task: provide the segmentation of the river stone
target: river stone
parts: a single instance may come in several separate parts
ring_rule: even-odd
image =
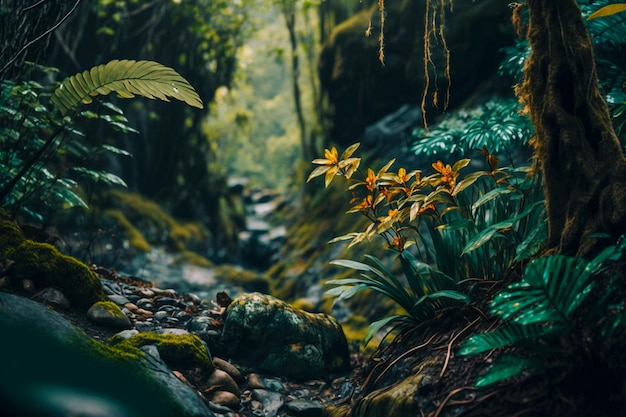
[[[197,393],[176,378],[168,367],[150,355],[124,356],[113,353],[107,346],[89,337],[57,313],[41,304],[22,297],[0,292],[0,352],[4,359],[0,376],[0,408],[2,415],[26,417],[44,416],[49,417],[64,417],[68,416],[97,417],[107,416],[130,417],[142,416],[159,417],[181,416],[214,417]]]
[[[323,406],[321,402],[315,401],[310,401],[301,399],[297,399],[289,402],[286,402],[284,406],[287,411],[295,417],[321,417],[323,414]]]
[[[236,362],[273,375],[279,375],[302,379],[326,378],[333,374],[342,373],[349,369],[349,353],[346,339],[341,327],[335,319],[323,313],[315,314],[299,310],[284,302],[271,296],[258,293],[240,295],[230,304],[222,333],[222,342],[228,356]]]
[[[117,304],[110,301],[108,302],[98,302],[93,304],[86,313],[87,318],[92,322],[99,325],[115,328],[128,329],[132,327],[130,319],[125,315]]]

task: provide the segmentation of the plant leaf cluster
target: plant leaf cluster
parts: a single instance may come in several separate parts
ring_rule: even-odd
[[[330,242],[346,241],[352,246],[379,236],[383,238],[388,248],[398,253],[403,274],[398,277],[373,256],[365,255],[370,264],[345,259],[333,261],[334,265],[350,268],[360,272],[360,277],[329,281],[327,285],[336,286],[327,293],[344,300],[365,289],[374,290],[394,300],[406,313],[372,323],[367,340],[382,327],[402,326],[431,318],[444,308],[471,300],[469,294],[460,290],[460,285],[471,281],[498,280],[513,262],[534,255],[547,236],[545,214],[538,178],[528,177],[528,168],[498,167],[499,159],[483,149],[488,169],[461,174],[471,163],[471,159],[461,159],[451,165],[438,161],[432,164],[433,173],[423,176],[421,170],[407,171],[404,167],[392,172],[393,159],[377,171],[367,167],[367,174],[359,170],[361,159],[353,156],[359,144],[353,144],[340,156],[336,148],[326,149],[324,157],[313,161],[318,167],[311,172],[309,180],[322,176],[327,187],[338,176],[352,182],[348,188],[353,206],[347,213],[360,213],[370,220],[364,231],[350,233],[336,238]]]
[[[43,222],[45,213],[62,208],[89,207],[79,188],[79,180],[84,183],[126,186],[124,180],[110,172],[89,168],[89,162],[103,153],[130,156],[129,152],[107,143],[94,143],[82,133],[76,124],[93,119],[102,120],[116,131],[124,133],[138,132],[128,125],[128,121],[120,108],[110,103],[103,103],[96,111],[88,110],[72,113],[72,117],[59,115],[58,109],[63,114],[76,110],[81,103],[90,104],[95,97],[115,92],[124,97],[142,96],[167,100],[167,96],[174,96],[196,107],[203,106],[198,96],[189,83],[172,69],[153,62],[141,61],[114,61],[74,75],[58,86],[44,86],[31,80],[18,83],[8,80],[3,81],[0,97],[0,162],[0,203],[15,215],[19,212],[36,221]]]
[[[590,261],[562,255],[553,255],[533,260],[526,268],[522,281],[512,284],[496,295],[490,304],[490,313],[504,320],[506,324],[498,330],[471,336],[458,351],[458,355],[472,355],[509,346],[522,346],[527,348],[527,356],[508,353],[501,356],[492,366],[486,374],[478,378],[476,386],[485,386],[519,375],[524,371],[537,373],[544,371],[548,368],[546,357],[558,351],[558,338],[573,332],[576,325],[580,326],[573,317],[575,312],[589,295],[595,283],[593,279],[594,275],[612,263],[622,258],[626,247],[626,240],[622,238],[618,243],[609,247]],[[610,318],[604,322],[603,334],[607,335],[624,322],[623,305],[618,307],[622,314],[608,314],[609,310],[615,310],[616,307],[606,302],[614,291],[615,277],[607,287],[595,306],[591,308],[592,314],[583,315],[583,320],[593,326],[601,315]]]

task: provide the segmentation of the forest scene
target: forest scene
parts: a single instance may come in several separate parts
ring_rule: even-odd
[[[528,0],[513,3],[496,0],[0,0],[0,415],[10,417],[413,417],[626,416],[626,3],[609,0]]]

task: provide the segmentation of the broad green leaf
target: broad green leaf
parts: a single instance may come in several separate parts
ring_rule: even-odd
[[[188,81],[171,68],[153,61],[113,60],[106,64],[101,65],[74,75],[65,80],[55,91],[52,97],[52,101],[64,115],[81,103],[86,104],[92,103],[94,97],[101,95],[107,95],[114,91],[120,98],[132,98],[138,95],[152,99],[157,98],[164,101],[169,101],[168,96],[184,102],[190,106],[203,109],[203,102]]]
[[[498,187],[488,192],[479,198],[475,201],[471,208],[473,212],[479,207],[488,202],[502,195],[509,194],[515,191],[508,187]]]
[[[369,342],[381,329],[385,327],[389,324],[402,319],[402,318],[406,316],[394,315],[374,322],[369,325],[367,333],[362,343],[366,346]]]
[[[491,385],[497,382],[511,378],[519,375],[525,370],[533,371],[534,370],[539,370],[544,367],[543,363],[533,358],[525,358],[515,355],[503,355],[495,361],[487,373],[483,376],[478,377],[475,383],[475,387],[483,387]]]
[[[465,341],[457,353],[458,355],[463,356],[472,355],[515,344],[531,339],[536,339],[564,331],[566,326],[547,326],[535,324],[536,325],[523,325],[516,323],[508,323],[503,327],[495,331],[473,335]]]
[[[544,219],[537,224],[517,247],[514,262],[518,262],[529,258],[537,254],[547,240],[548,232],[547,219]]]

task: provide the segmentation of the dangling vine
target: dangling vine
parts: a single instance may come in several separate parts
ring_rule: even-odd
[[[451,80],[450,71],[450,53],[445,36],[445,18],[446,6],[452,13],[453,9],[453,0],[425,0],[425,6],[424,29],[423,43],[424,53],[423,58],[425,83],[421,103],[421,109],[424,126],[427,126],[426,114],[427,112],[426,108],[431,84],[431,76],[430,71],[432,70],[435,78],[434,87],[434,91],[432,94],[432,103],[436,108],[439,103],[439,90],[437,84],[437,80],[436,65],[432,57],[432,44],[440,44],[445,55],[445,65],[444,72],[447,83],[445,98],[443,104],[444,112],[448,107],[450,99]],[[379,59],[382,65],[384,65],[384,35],[385,13],[385,5],[384,0],[378,0],[380,16],[379,53]],[[370,26],[365,34],[369,34]]]

